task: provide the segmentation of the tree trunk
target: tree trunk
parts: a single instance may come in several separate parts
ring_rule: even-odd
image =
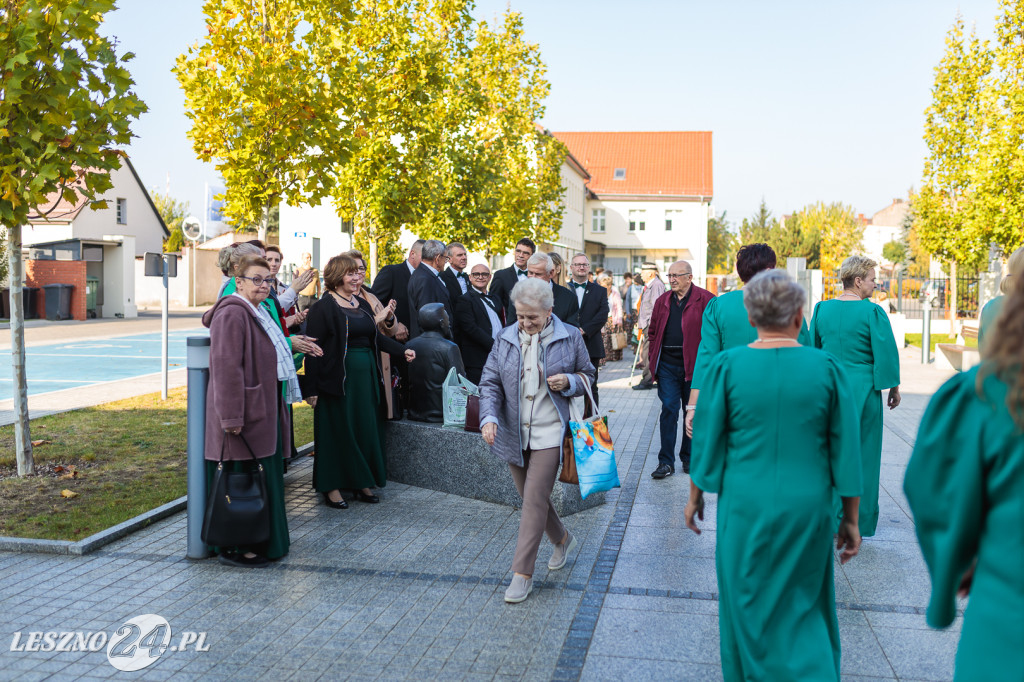
[[[372,282],[374,281],[378,270],[378,256],[377,251],[378,249],[376,239],[371,238],[368,240],[369,248],[369,258],[370,280]]]
[[[257,238],[266,245],[267,242],[267,235],[269,219],[269,206],[264,206],[260,222],[257,229]]]
[[[22,239],[20,224],[8,228],[8,244],[11,316],[10,321],[12,362],[14,384],[13,403],[17,470],[20,477],[32,474],[34,465],[29,424],[29,416],[27,396],[27,380],[25,364],[23,287]]]

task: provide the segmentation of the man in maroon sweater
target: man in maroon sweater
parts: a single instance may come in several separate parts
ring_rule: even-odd
[[[707,304],[714,296],[708,291],[692,284],[692,267],[685,261],[680,260],[672,264],[668,272],[670,290],[661,295],[655,302],[649,327],[650,349],[649,353],[651,374],[657,378],[658,395],[662,403],[660,418],[661,447],[659,453],[659,465],[651,475],[658,480],[674,474],[675,446],[680,410],[687,402],[697,351],[700,344],[702,317]],[[691,445],[690,439],[684,432],[679,452],[684,474],[689,472]]]

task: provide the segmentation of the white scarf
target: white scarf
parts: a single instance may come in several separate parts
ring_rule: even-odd
[[[302,397],[295,369],[291,348],[280,327],[261,306],[254,306],[248,299],[236,292],[232,294],[243,300],[255,311],[257,320],[274,345],[277,358],[277,379],[285,384],[285,399],[287,405],[302,401]]]

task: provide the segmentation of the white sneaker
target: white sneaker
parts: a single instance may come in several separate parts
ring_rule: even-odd
[[[524,601],[529,595],[532,590],[533,580],[524,577],[518,574],[514,574],[510,585],[507,589],[504,598],[507,603],[519,603]]]
[[[553,553],[548,565],[549,570],[557,570],[562,568],[566,565],[568,554],[577,546],[577,540],[571,533],[567,531],[568,537],[562,544],[555,545]]]

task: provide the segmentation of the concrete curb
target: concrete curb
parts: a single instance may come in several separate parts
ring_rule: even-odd
[[[147,527],[158,521],[185,510],[187,503],[187,495],[177,499],[78,541],[66,541],[0,536],[0,551],[41,553],[65,555],[83,555],[101,548],[132,533]],[[296,449],[300,457],[309,455],[314,449],[312,442]]]

